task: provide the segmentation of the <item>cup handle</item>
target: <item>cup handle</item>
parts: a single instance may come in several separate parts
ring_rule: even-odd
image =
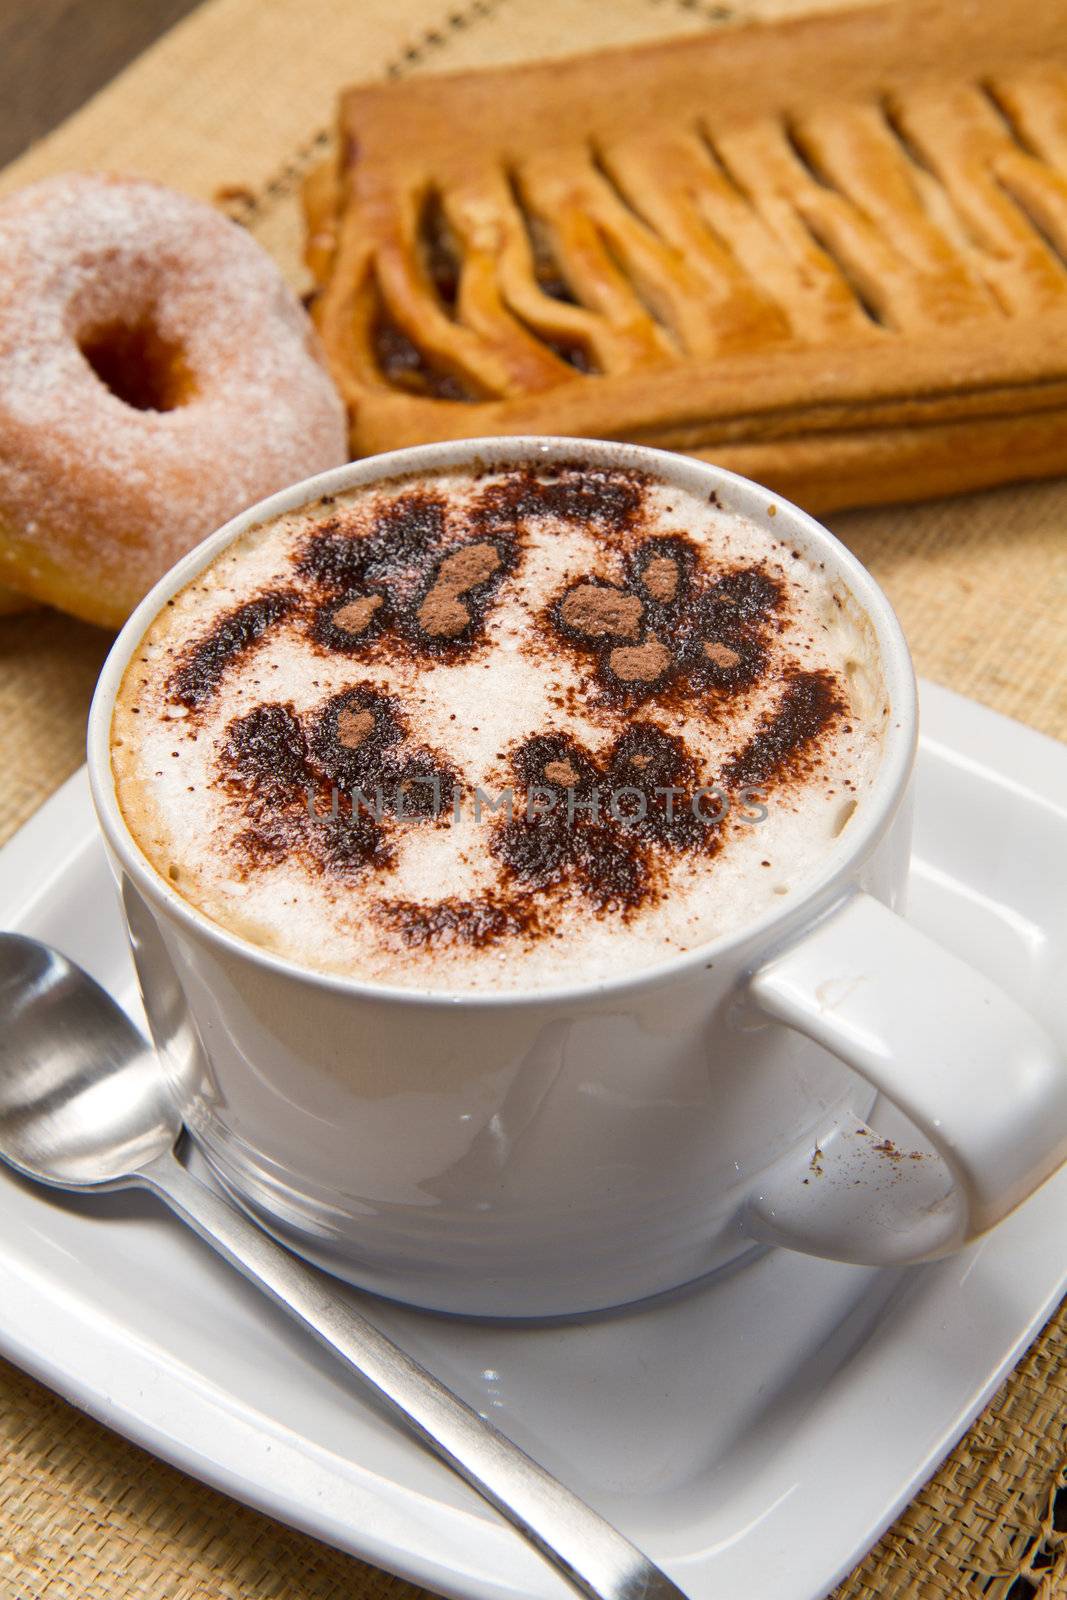
[[[741,1227],[755,1239],[832,1259],[871,1265],[905,1265],[945,1255],[996,1224],[1032,1193],[1067,1157],[1067,1065],[1050,1035],[1000,988],[869,895],[857,892],[754,973],[749,982],[750,997],[762,1012],[804,1034],[840,1058],[907,1116],[932,1149],[925,1153],[902,1150],[855,1118],[838,1117],[815,1147],[777,1162],[742,1208]]]

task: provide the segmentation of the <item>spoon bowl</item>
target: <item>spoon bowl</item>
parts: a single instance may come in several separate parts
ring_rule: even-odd
[[[124,1012],[96,982],[55,950],[21,935],[3,934],[0,943],[0,1157],[26,1177],[64,1188],[108,1189],[127,1186],[136,1170],[173,1147],[182,1129],[181,1118],[170,1097],[158,1060]]]
[[[160,1060],[116,1003],[86,973],[53,949],[23,936],[0,934],[0,1158],[24,1176],[63,1189],[104,1190],[135,1186],[147,1188],[376,1392],[412,1432],[481,1494],[582,1593],[594,1600],[686,1600],[681,1590],[634,1545],[329,1288],[327,1281],[279,1246],[241,1212],[189,1174],[174,1152],[183,1124]]]

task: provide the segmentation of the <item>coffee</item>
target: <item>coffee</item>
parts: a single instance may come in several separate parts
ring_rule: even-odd
[[[127,824],[153,866],[191,904],[234,933],[310,968],[412,988],[472,991],[517,990],[604,979],[652,966],[746,924],[810,879],[863,800],[878,767],[888,711],[873,631],[846,588],[798,544],[777,539],[772,498],[759,520],[635,470],[537,460],[496,469],[458,469],[388,481],[322,499],[244,532],[159,612],[127,669],[115,706],[111,746],[117,793]]]

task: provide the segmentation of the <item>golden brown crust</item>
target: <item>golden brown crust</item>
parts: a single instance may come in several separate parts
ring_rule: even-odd
[[[116,626],[176,559],[243,507],[312,472],[340,464],[346,453],[344,410],[324,367],[312,326],[266,253],[243,231],[205,204],[141,179],[66,172],[3,197],[0,218],[0,584],[104,626]]]
[[[307,197],[316,318],[349,410],[356,454],[430,439],[531,431],[623,438],[732,461],[745,452],[772,482],[802,481],[808,504],[902,497],[892,475],[904,466],[940,492],[1067,468],[1052,419],[1067,406],[1067,37],[1058,0],[1037,0],[1023,11],[1007,0],[897,0],[893,3],[541,64],[352,89],[342,97],[338,160],[312,176]],[[984,441],[1009,433],[1014,447],[990,462]]]
[[[691,453],[759,482],[817,513],[874,503],[901,503],[1056,475],[1067,465],[1067,408],[1039,414],[937,424],[928,427],[844,432],[766,444],[740,445]]]
[[[36,607],[37,602],[19,593],[14,589],[0,585],[0,617],[17,614]]]

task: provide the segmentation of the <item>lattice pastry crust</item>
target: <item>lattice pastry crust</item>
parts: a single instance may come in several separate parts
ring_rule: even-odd
[[[1060,0],[904,0],[528,66],[353,88],[342,97],[337,157],[307,182],[308,258],[319,287],[313,309],[351,416],[357,454],[433,439],[518,432],[584,434],[645,442],[717,460],[817,507],[903,499],[1067,470],[1067,20]]]

